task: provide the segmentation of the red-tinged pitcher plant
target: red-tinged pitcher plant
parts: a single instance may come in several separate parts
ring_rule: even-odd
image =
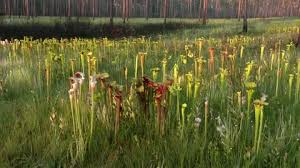
[[[120,125],[121,118],[122,106],[122,90],[120,86],[117,86],[115,89],[114,98],[113,96],[115,103],[116,107],[115,108],[115,137],[117,137],[118,131],[119,133]]]
[[[153,88],[155,93],[155,97],[154,95],[155,100],[157,115],[157,124],[158,130],[160,134],[164,134],[164,126],[167,109],[166,111],[166,105],[167,101],[166,100],[169,87],[170,86],[171,86],[173,82],[172,80],[168,80],[164,83],[156,83],[146,77],[143,77],[143,79],[144,85],[148,87],[149,88]]]

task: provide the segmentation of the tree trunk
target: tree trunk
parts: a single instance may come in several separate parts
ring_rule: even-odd
[[[126,19],[126,8],[127,4],[126,0],[122,0],[122,15],[123,23],[125,23]]]
[[[242,6],[241,1],[243,0],[238,0],[238,21],[240,21],[241,13],[241,4]]]
[[[149,0],[145,0],[145,17],[147,21],[148,19],[149,5]]]
[[[110,23],[111,27],[113,24],[114,10],[113,5],[114,7],[114,0],[110,0],[109,10],[110,16]]]
[[[71,14],[71,0],[68,0],[68,16],[70,20]]]
[[[95,1],[96,0],[93,0],[93,19],[95,19],[95,5],[96,7],[95,3],[96,4]]]
[[[208,0],[204,0],[203,9],[203,25],[206,25],[207,23],[207,12]]]
[[[167,11],[167,0],[164,0],[164,11],[163,9],[164,17],[164,25],[166,25]]]
[[[202,0],[199,0],[199,9],[198,18],[200,23],[201,17],[201,11],[202,5],[201,7],[202,3]]]
[[[248,24],[247,20],[248,16],[247,7],[248,0],[244,0],[244,11],[243,26],[243,31],[244,33],[248,32]]]
[[[24,1],[26,2],[25,6],[26,10],[26,15],[28,20],[30,18],[29,11],[29,0]]]

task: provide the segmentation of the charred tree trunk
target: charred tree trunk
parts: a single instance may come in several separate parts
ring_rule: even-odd
[[[207,23],[207,12],[208,0],[204,0],[203,9],[203,25],[206,25]]]
[[[199,0],[199,9],[198,18],[200,23],[201,17],[201,13],[202,5],[201,7],[202,3],[202,0]]]
[[[248,32],[248,22],[247,21],[248,17],[247,6],[248,0],[244,0],[244,10],[243,25],[243,31],[244,33]]]
[[[113,22],[114,12],[114,0],[110,0],[109,10],[110,16],[110,25],[113,26]]]
[[[125,23],[126,19],[126,8],[127,4],[126,0],[122,0],[122,15],[123,23]]]
[[[95,0],[93,0],[93,8],[92,6],[93,10],[93,19],[95,19],[95,5],[96,7],[95,3],[96,5]]]
[[[145,17],[147,21],[148,19],[149,5],[149,0],[145,0],[145,10],[144,8],[145,12]]]
[[[164,11],[163,9],[164,21],[164,25],[166,25],[167,13],[167,0],[164,0],[164,4],[163,7]]]
[[[242,0],[238,0],[238,12],[237,13],[238,17],[238,21],[240,21],[241,14],[241,10],[242,2],[241,4]]]
[[[71,16],[71,0],[68,0],[68,15],[67,13],[69,20]]]

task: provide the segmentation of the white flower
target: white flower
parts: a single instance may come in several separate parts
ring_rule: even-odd
[[[60,121],[59,126],[60,129],[63,129],[65,125],[64,123],[64,119],[60,117],[59,120]]]
[[[265,102],[268,96],[269,95],[267,95],[264,93],[263,92],[261,99],[261,101]]]
[[[201,122],[201,118],[200,117],[196,117],[194,123],[194,125],[197,129],[199,127]]]
[[[217,128],[216,128],[218,132],[219,132],[221,136],[225,136],[225,133],[226,129],[224,125],[219,125],[221,126],[217,126]]]
[[[195,123],[201,123],[201,118],[197,117],[195,119]]]
[[[55,126],[56,115],[57,114],[53,113],[49,116],[51,117],[49,118],[52,126]]]

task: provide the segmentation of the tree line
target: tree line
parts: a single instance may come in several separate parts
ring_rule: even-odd
[[[121,17],[125,20],[131,17],[160,18],[208,18],[230,18],[237,17],[239,18],[243,16],[244,9],[244,4],[247,3],[248,13],[248,17],[260,17],[283,16],[300,16],[300,0],[0,0],[0,13],[3,15],[12,15],[33,17],[38,16],[64,16],[69,17],[73,16],[82,17]]]
[[[124,24],[131,17],[145,17],[146,21],[149,18],[164,18],[164,22],[166,25],[167,18],[199,18],[199,22],[202,18],[202,22],[205,26],[208,18],[236,18],[240,19],[243,18],[243,32],[247,32],[248,28],[247,17],[271,17],[294,16],[300,16],[300,0],[0,0],[0,15],[13,16],[26,16],[29,18],[33,18],[37,16],[46,16],[75,17],[110,17],[110,24],[113,25],[113,17],[122,17]]]

